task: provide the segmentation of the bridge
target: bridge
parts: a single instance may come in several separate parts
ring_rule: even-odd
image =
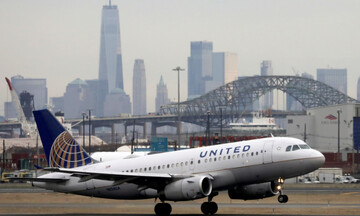
[[[245,110],[248,110],[255,101],[268,92],[277,89],[289,94],[302,104],[304,108],[309,108],[359,102],[334,88],[316,80],[295,76],[254,76],[236,80],[209,92],[207,94],[191,100],[180,103],[180,113],[182,121],[188,121],[195,124],[204,125],[203,119],[208,111],[213,116],[211,126],[220,125],[220,121],[219,116],[223,116],[223,124],[227,124],[237,118],[241,117]],[[168,114],[178,114],[178,109],[177,104],[162,105],[161,113]]]
[[[192,123],[206,127],[208,115],[210,115],[210,126],[215,127],[224,126],[240,117],[245,117],[250,115],[250,108],[254,101],[272,90],[277,89],[289,94],[302,104],[306,108],[310,108],[333,105],[351,103],[357,103],[358,101],[325,84],[315,80],[296,76],[254,76],[240,79],[229,83],[216,89],[211,91],[204,95],[197,98],[180,103],[180,114],[181,122]],[[152,123],[151,134],[156,135],[156,128],[167,125],[171,126],[178,127],[177,120],[178,109],[176,103],[161,106],[160,115],[154,115],[123,117],[92,118],[92,134],[95,134],[95,128],[100,127],[110,127],[113,134],[115,130],[114,124],[124,124],[125,128],[125,133],[127,133],[127,127],[133,124],[143,126],[148,122]],[[299,114],[303,112],[295,112],[271,111],[274,117],[284,117],[290,114]],[[20,123],[0,123],[0,130],[12,128],[17,128]],[[82,121],[82,119],[70,119],[65,121],[74,124]],[[82,124],[75,125],[81,135],[82,133]],[[144,128],[143,134],[146,134],[146,127],[142,127]]]

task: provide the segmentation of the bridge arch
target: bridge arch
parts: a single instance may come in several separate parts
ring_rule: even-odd
[[[295,76],[254,76],[252,77],[246,77],[226,84],[211,91],[206,94],[194,99],[183,102],[180,105],[180,110],[183,122],[196,116],[203,119],[207,112],[211,112],[211,115],[219,116],[221,111],[224,119],[234,118],[238,117],[258,99],[263,95],[275,89],[280,90],[292,96],[306,108],[311,108],[325,106],[359,102],[334,88],[321,82],[307,78]],[[177,104],[171,104],[162,106],[161,113],[165,114],[177,114]],[[219,118],[211,123],[219,122]],[[203,123],[199,122],[201,125],[205,125]]]

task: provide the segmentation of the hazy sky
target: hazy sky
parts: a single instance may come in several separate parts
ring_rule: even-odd
[[[213,42],[214,52],[227,51],[238,53],[239,61],[239,75],[259,75],[261,60],[272,60],[275,75],[294,75],[292,68],[300,72],[307,72],[316,76],[316,68],[348,68],[348,92],[351,97],[356,97],[356,85],[360,72],[360,1],[340,0],[308,1],[240,0],[186,1],[164,0],[134,0],[130,1],[113,0],[111,4],[116,4],[119,9],[121,43],[122,47],[125,91],[132,97],[132,77],[134,60],[138,58],[144,59],[147,79],[147,111],[154,111],[156,86],[162,74],[168,87],[170,100],[175,100],[177,96],[177,74],[171,70],[177,66],[187,69],[187,58],[190,54],[190,42],[204,40]],[[95,80],[98,76],[100,39],[101,6],[109,2],[105,0],[0,0],[0,116],[4,111],[3,102],[11,99],[4,77],[10,77],[18,74],[28,78],[46,78],[49,97],[63,95],[67,84],[77,78]],[[187,71],[181,73],[181,100],[187,98]]]

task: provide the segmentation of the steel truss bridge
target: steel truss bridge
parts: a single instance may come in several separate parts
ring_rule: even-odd
[[[208,118],[212,127],[220,126],[221,120],[224,125],[242,116],[251,106],[255,101],[268,92],[276,89],[284,92],[290,95],[300,102],[304,108],[311,108],[325,106],[359,102],[334,88],[316,80],[295,76],[255,76],[240,79],[229,83],[216,89],[211,91],[204,95],[197,98],[180,103],[180,111],[181,121],[188,122],[200,125],[205,126]],[[160,113],[177,115],[178,111],[178,107],[176,103],[161,106]]]
[[[240,79],[229,83],[214,90],[204,95],[194,99],[180,103],[180,116],[182,122],[192,123],[206,127],[208,120],[212,128],[220,127],[221,123],[225,128],[228,123],[241,117],[250,116],[249,109],[253,103],[268,92],[277,89],[289,94],[302,104],[304,108],[310,108],[350,103],[358,103],[360,102],[325,84],[315,80],[296,76],[254,76]],[[93,118],[92,123],[93,135],[95,132],[95,127],[111,127],[114,133],[114,124],[123,124],[127,126],[134,124],[134,119],[137,125],[145,125],[146,122],[151,122],[154,127],[152,130],[156,131],[156,127],[167,125],[173,126],[181,128],[176,122],[178,112],[177,103],[161,106],[160,115],[150,116],[115,117],[103,118]],[[0,131],[11,131],[15,128],[19,128],[21,124],[17,122],[11,123],[0,123]],[[273,111],[272,112],[273,117],[283,118],[288,115],[303,114],[303,112],[285,111]],[[76,124],[83,119],[69,119],[65,122]],[[79,130],[81,130],[81,125],[76,125]]]

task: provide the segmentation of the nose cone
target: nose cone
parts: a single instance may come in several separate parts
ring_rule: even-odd
[[[325,158],[323,154],[320,152],[316,150],[313,150],[312,154],[312,158],[311,156],[313,163],[314,169],[318,169],[318,168],[322,167],[325,162]]]

